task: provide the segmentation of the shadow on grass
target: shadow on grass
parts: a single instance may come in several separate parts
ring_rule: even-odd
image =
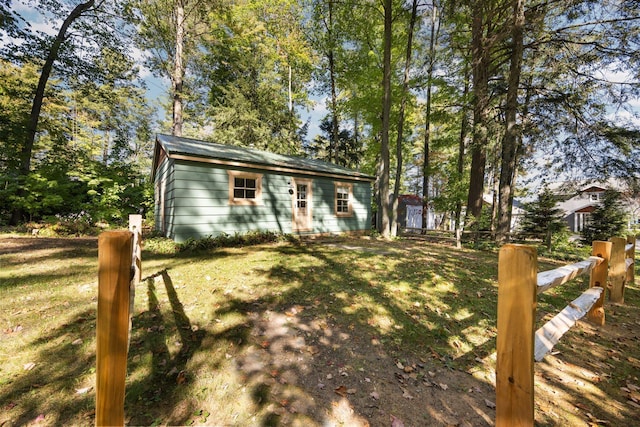
[[[129,424],[306,425],[388,425],[390,414],[402,418],[407,425],[492,425],[494,412],[485,405],[484,399],[494,399],[491,381],[472,378],[468,373],[477,368],[495,351],[495,307],[497,299],[495,255],[423,245],[390,245],[364,251],[348,250],[316,244],[277,245],[166,258],[167,269],[141,282],[138,298],[147,305],[133,317],[125,407]],[[2,406],[20,402],[20,412],[11,422],[25,425],[45,413],[48,425],[93,424],[94,393],[75,394],[79,377],[86,381],[96,359],[92,349],[79,354],[68,334],[95,334],[95,312],[83,311],[39,339],[35,368],[4,382],[0,394]],[[199,263],[213,259],[225,263],[230,255],[244,259],[233,281],[208,281],[215,270],[203,271]],[[598,415],[621,426],[630,415],[624,411]],[[251,266],[252,255],[261,252],[275,260],[263,267]],[[571,401],[584,404],[597,401],[598,394],[586,394]],[[185,278],[183,267],[191,263],[202,270]],[[243,285],[243,274],[259,280],[259,286]],[[633,291],[628,301],[638,301]],[[55,394],[62,389],[67,396]]]
[[[77,314],[64,323],[41,336],[29,346],[36,346],[40,348],[29,366],[25,365],[23,372],[11,378],[3,378],[3,384],[0,393],[0,401],[4,410],[16,408],[18,412],[12,417],[11,425],[24,425],[40,421],[50,425],[89,424],[93,423],[94,396],[86,387],[89,383],[88,376],[95,365],[95,353],[85,349],[92,341],[81,338],[95,333],[95,311],[87,310]]]

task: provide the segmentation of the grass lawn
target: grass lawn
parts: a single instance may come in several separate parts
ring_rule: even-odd
[[[497,253],[413,240],[382,241],[360,238],[332,238],[172,255],[143,252],[143,281],[137,286],[132,322],[125,404],[126,422],[130,425],[207,425],[230,426],[299,425],[387,426],[402,421],[406,426],[449,425],[471,426],[492,425],[495,417],[495,356],[497,285]],[[97,238],[48,239],[0,235],[0,426],[27,425],[94,425],[95,411],[95,331],[97,300]],[[536,368],[536,425],[632,425],[640,416],[640,287],[627,286],[624,305],[605,304],[607,326],[595,327],[580,321]],[[543,294],[537,303],[540,325],[582,292],[586,285],[581,279]],[[557,264],[547,259],[540,268],[551,269]]]

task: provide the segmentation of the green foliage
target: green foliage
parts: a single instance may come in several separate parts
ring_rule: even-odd
[[[200,239],[189,239],[182,243],[177,245],[179,252],[189,252],[207,250],[226,247],[248,246],[266,243],[286,241],[295,241],[295,237],[288,235],[284,235],[280,233],[268,231],[255,231],[242,234],[238,233],[231,235],[224,233],[217,236],[211,236]]]
[[[546,243],[538,247],[538,254],[541,256],[545,256],[554,259],[574,262],[583,260],[587,258],[591,255],[591,245],[583,245],[579,240],[573,239],[571,234],[567,227],[563,227],[560,231],[556,232],[552,235],[551,244],[549,247]]]
[[[363,151],[354,134],[349,130],[345,129],[341,129],[338,134],[338,141],[332,141],[332,134],[333,120],[330,116],[326,116],[322,121],[320,125],[320,129],[323,133],[316,136],[308,148],[313,158],[335,163],[347,167],[355,168],[359,165],[363,155]]]
[[[175,255],[178,251],[178,245],[171,239],[164,237],[155,236],[144,236],[142,246],[143,244],[143,251],[155,254],[168,255]]]
[[[626,215],[621,205],[621,197],[620,193],[614,190],[606,190],[603,197],[601,204],[594,209],[590,216],[589,222],[585,227],[582,233],[582,239],[585,244],[589,245],[595,240],[601,240],[606,241],[613,237],[619,237],[623,235],[627,224],[626,219]]]
[[[523,232],[532,234],[546,242],[547,249],[551,250],[554,240],[554,236],[566,229],[566,224],[563,219],[564,214],[562,210],[556,207],[557,201],[556,197],[546,185],[539,194],[536,201],[524,204],[523,208],[525,213],[521,223],[521,228]]]

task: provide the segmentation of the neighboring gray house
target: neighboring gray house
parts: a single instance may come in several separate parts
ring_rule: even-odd
[[[316,160],[276,154],[249,148],[224,145],[180,137],[157,135],[152,169],[152,178],[155,188],[155,228],[179,243],[192,238],[258,231],[271,231],[283,233],[314,234],[366,231],[371,228],[371,185],[374,177],[347,168]]]
[[[557,196],[560,200],[556,206],[564,212],[564,218],[571,232],[581,232],[589,222],[591,217],[591,213],[600,204],[607,189],[611,189],[619,192],[622,196],[621,201],[622,207],[628,218],[628,228],[632,229],[640,224],[640,200],[626,189],[626,184],[619,180],[613,178],[603,182],[572,182],[554,183],[548,186]]]

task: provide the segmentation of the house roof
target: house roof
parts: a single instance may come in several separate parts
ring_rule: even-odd
[[[317,175],[356,180],[373,181],[374,177],[349,168],[318,160],[294,156],[288,156],[250,148],[219,144],[195,139],[159,134],[155,137],[157,142],[154,157],[153,174],[158,166],[160,155],[158,147],[159,145],[168,158],[186,160],[231,166],[264,169],[287,173],[292,173],[308,175]]]

